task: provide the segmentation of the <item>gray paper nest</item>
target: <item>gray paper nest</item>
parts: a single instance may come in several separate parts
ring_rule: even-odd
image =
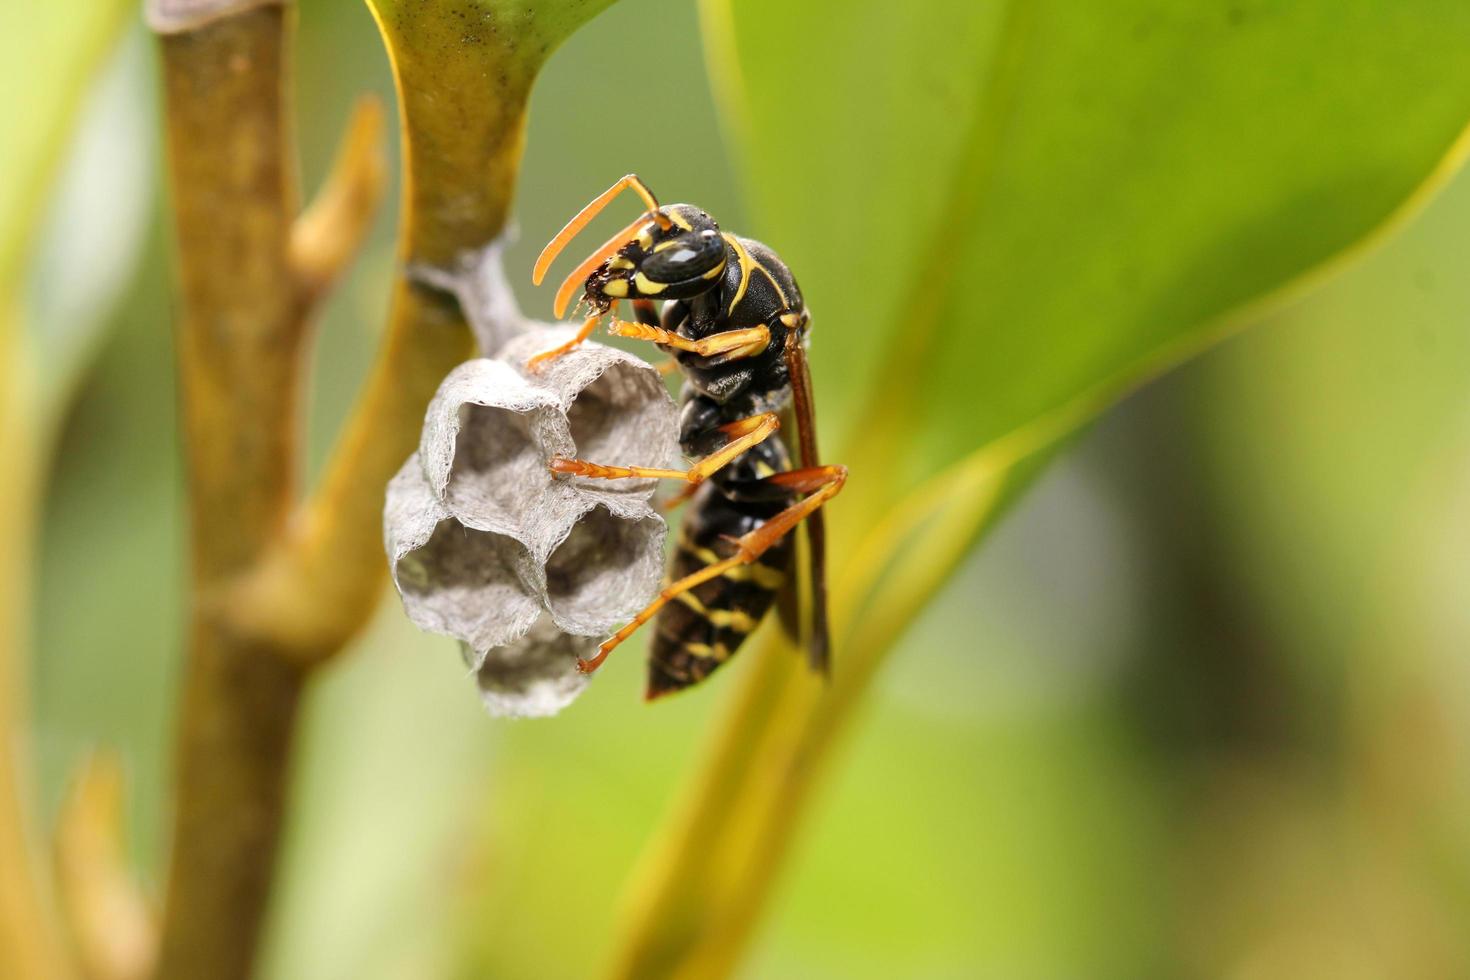
[[[524,365],[531,356],[568,340],[574,329],[526,322],[510,307],[488,309],[465,294],[484,282],[474,269],[448,281],[471,316],[482,345],[499,353],[459,365],[445,378],[427,411],[419,449],[388,484],[385,512],[385,541],[392,577],[408,617],[420,628],[457,638],[476,676],[483,701],[493,714],[526,717],[556,714],[584,689],[590,678],[576,671],[576,660],[594,654],[599,642],[649,603],[661,585],[665,523],[650,505],[657,481],[554,477],[548,467],[553,457],[582,458],[608,465],[678,466],[676,409],[655,369],[631,354],[590,342],[531,373]],[[493,252],[485,275],[498,285]]]

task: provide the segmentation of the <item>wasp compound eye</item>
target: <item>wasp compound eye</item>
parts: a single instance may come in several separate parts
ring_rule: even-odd
[[[653,252],[640,262],[639,271],[651,282],[671,285],[700,279],[712,271],[722,267],[726,257],[726,244],[717,232],[710,231],[678,235],[655,245]]]

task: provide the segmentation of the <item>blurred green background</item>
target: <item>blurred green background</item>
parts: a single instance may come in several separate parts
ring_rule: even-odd
[[[1126,401],[1070,447],[907,635],[868,703],[743,970],[746,977],[1451,977],[1470,975],[1470,356],[1470,180],[1462,176],[1389,243],[1254,329]],[[615,659],[589,694],[556,721],[506,723],[485,716],[451,641],[418,634],[387,601],[371,630],[312,692],[293,785],[296,800],[263,972],[270,978],[581,977],[606,955],[618,889],[697,756],[721,683],[644,709],[640,657]],[[30,281],[37,326],[75,321],[89,295],[109,329],[63,420],[45,508],[33,698],[43,808],[51,818],[82,752],[96,743],[120,748],[129,774],[131,843],[148,882],[162,882],[165,784],[181,638],[184,537],[153,49],[134,27],[93,89]],[[760,236],[747,222],[707,85],[694,7],[657,0],[622,0],[556,53],[535,89],[510,267],[516,279],[567,214],[617,175],[637,169],[665,199],[696,199],[728,226]],[[302,0],[297,80],[305,186],[321,179],[352,97],[366,88],[393,97],[385,58],[369,15],[355,3]],[[322,323],[311,411],[311,460],[319,462],[373,352],[393,267],[391,209]],[[589,129],[586,109],[632,93],[670,128]],[[68,242],[67,228],[106,208],[102,241]],[[526,309],[546,315],[550,296],[517,281]],[[79,292],[76,277],[100,268],[113,278]],[[657,51],[659,75],[629,69]]]

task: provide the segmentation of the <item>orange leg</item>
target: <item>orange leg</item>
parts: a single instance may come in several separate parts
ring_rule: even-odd
[[[666,346],[707,356],[730,353],[738,357],[754,356],[764,351],[770,343],[769,329],[763,325],[717,333],[700,340],[690,340],[660,327],[614,319],[608,328],[612,335],[652,341]]]
[[[538,371],[543,364],[562,356],[577,347],[589,337],[602,317],[602,313],[587,318],[578,332],[572,339],[557,347],[534,356],[527,361],[527,369],[533,372]]]
[[[739,548],[734,555],[709,565],[664,588],[657,597],[628,624],[600,645],[598,652],[591,660],[578,660],[578,670],[584,673],[594,672],[615,648],[655,616],[660,609],[674,598],[740,565],[753,563],[802,521],[840,492],[847,478],[846,466],[831,465],[780,473],[768,478],[769,482],[809,494],[801,500],[777,514],[758,528],[734,540]]]
[[[721,426],[719,430],[732,439],[724,447],[700,460],[688,470],[679,470],[638,467],[605,466],[581,460],[553,459],[550,466],[552,473],[601,479],[644,478],[662,478],[684,480],[693,485],[699,484],[740,455],[767,438],[779,428],[779,417],[773,413],[764,413]]]

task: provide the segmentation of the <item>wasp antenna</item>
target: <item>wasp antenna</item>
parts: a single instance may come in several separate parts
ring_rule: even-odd
[[[589,223],[622,191],[629,188],[633,188],[647,206],[649,213],[662,229],[668,229],[672,224],[671,220],[663,214],[657,200],[651,191],[636,174],[628,174],[621,178],[582,209],[562,228],[544,248],[533,266],[533,283],[539,286],[552,263],[569,242]]]
[[[568,275],[557,290],[554,301],[554,313],[557,318],[561,318],[571,298],[593,271],[627,242],[635,236],[639,227],[647,220],[645,215],[641,215],[632,222],[621,229],[606,241]]]
[[[663,211],[656,197],[648,186],[635,174],[629,174],[622,178],[643,200],[648,210],[648,215],[656,222],[660,229],[667,230],[672,227],[672,221]]]

